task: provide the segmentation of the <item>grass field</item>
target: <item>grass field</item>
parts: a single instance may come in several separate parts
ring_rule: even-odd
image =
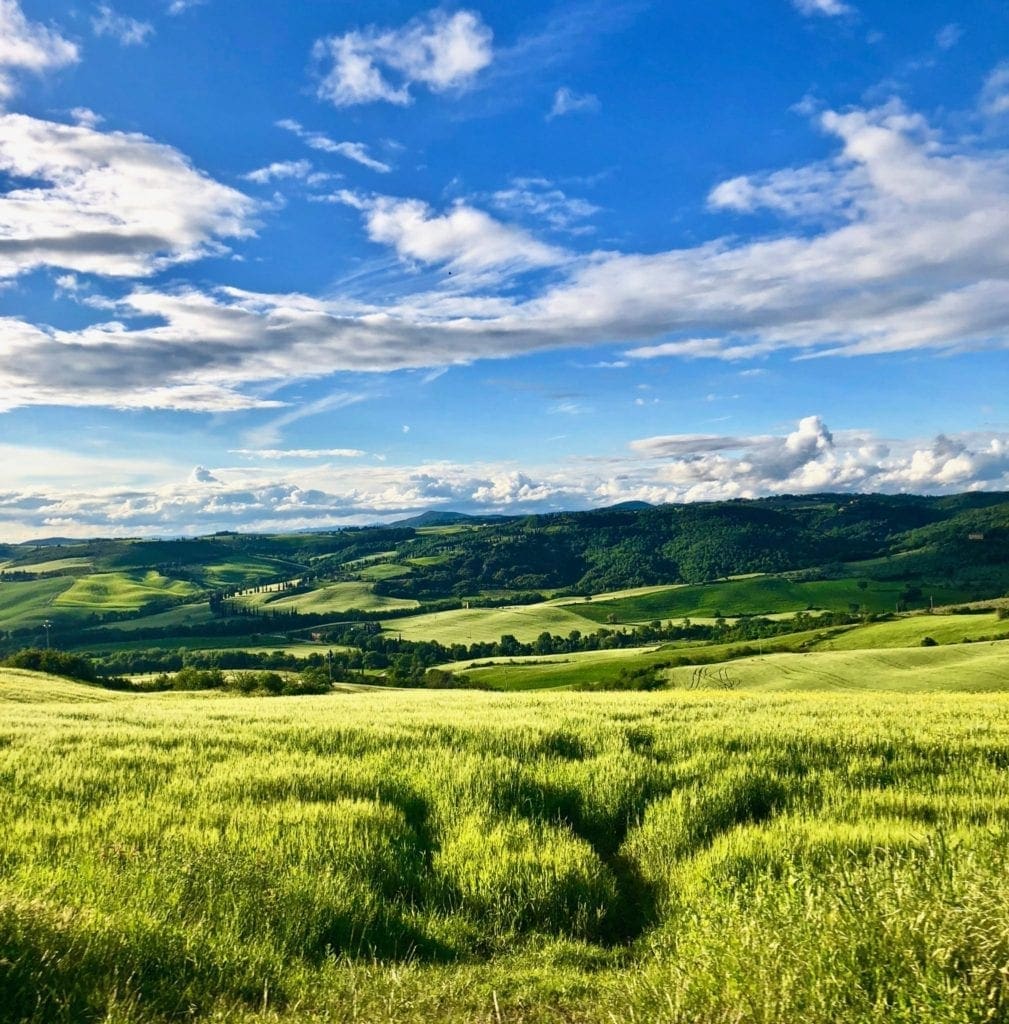
[[[214,619],[208,602],[194,602],[185,604],[160,612],[138,618],[119,621],[109,624],[108,628],[130,632],[141,629],[154,628],[159,629],[206,623]],[[99,626],[95,630],[99,632],[105,627]],[[157,645],[152,640],[151,645]]]
[[[351,610],[376,611],[418,607],[418,601],[393,598],[375,594],[370,584],[357,582],[343,582],[325,586],[302,593],[297,593],[271,600],[261,606],[267,609],[280,611],[293,609],[305,613],[325,613]]]
[[[39,624],[52,614],[54,600],[72,585],[73,580],[69,578],[54,577],[43,579],[24,581],[0,581],[0,628],[8,629]]]
[[[800,632],[762,641],[737,642],[722,644],[694,642],[603,651],[528,657],[481,659],[475,663],[485,667],[471,668],[472,659],[441,666],[452,671],[463,673],[473,681],[501,690],[529,690],[611,683],[625,670],[646,668],[653,665],[667,665],[677,659],[688,659],[701,663],[718,663],[758,649],[766,652],[803,650],[820,641],[827,633],[817,630]]]
[[[2,675],[0,679],[0,781],[5,827],[0,833],[0,1014],[4,1021],[227,1022],[395,1022],[743,1024],[941,1024],[1005,1020],[1009,996],[1009,905],[1004,898],[1009,832],[1009,694],[671,692],[656,694],[496,694],[363,690],[313,698],[248,699],[205,695],[113,696],[70,684]]]
[[[866,589],[860,589],[858,579],[849,579],[796,583],[779,576],[753,576],[722,582],[667,588],[625,598],[609,599],[605,594],[589,602],[579,601],[565,606],[594,621],[604,623],[612,614],[617,622],[635,623],[669,619],[709,617],[719,614],[728,617],[751,614],[795,612],[808,608],[847,611],[852,603],[872,612],[893,611],[904,587],[902,583],[868,581]],[[963,598],[960,592],[934,587],[934,596],[937,603],[953,603]]]
[[[384,562],[364,566],[359,569],[355,570],[362,578],[372,581],[399,578],[409,575],[412,571],[411,566]]]
[[[101,703],[119,700],[120,694],[93,686],[42,673],[4,667],[0,667],[0,707],[15,703],[53,703],[58,705],[84,703]],[[0,1007],[0,1020],[4,1011]]]
[[[200,567],[203,581],[209,587],[224,587],[250,585],[277,575],[288,576],[298,568],[296,564],[285,560],[263,557],[245,556],[241,558],[209,564]]]
[[[817,646],[823,650],[850,650],[918,646],[925,637],[930,637],[940,644],[961,643],[964,639],[975,640],[985,637],[1009,637],[1009,620],[999,620],[995,614],[950,615],[912,615],[889,622],[875,623],[839,633]]]
[[[422,614],[385,621],[382,627],[406,640],[435,640],[444,644],[498,641],[502,635],[513,635],[521,642],[530,642],[543,632],[567,636],[573,630],[592,632],[599,627],[565,608],[548,603],[487,609],[482,608],[464,609]]]
[[[836,688],[855,691],[960,692],[982,692],[1009,691],[1009,640],[987,643],[930,648],[911,647],[773,654],[741,659],[702,671],[688,667],[668,669],[666,674],[673,687],[730,685],[745,690],[801,690],[822,691]]]
[[[199,588],[187,581],[170,579],[153,570],[135,574],[123,572],[109,573],[94,573],[74,580],[71,586],[59,594],[55,599],[54,604],[61,607],[73,607],[98,611],[108,610],[125,611],[139,610],[152,601],[165,597],[184,598],[199,595]]]

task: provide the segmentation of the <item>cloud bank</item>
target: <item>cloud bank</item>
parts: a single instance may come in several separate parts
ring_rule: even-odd
[[[409,466],[345,462],[366,456],[364,452],[343,449],[242,451],[243,458],[266,460],[274,465],[200,466],[151,480],[152,467],[116,465],[118,478],[136,476],[131,487],[101,490],[86,482],[108,477],[108,462],[83,459],[58,487],[48,478],[44,490],[35,489],[30,478],[18,481],[0,496],[0,538],[14,538],[57,534],[75,536],[198,533],[233,527],[252,530],[318,528],[389,520],[430,508],[517,514],[603,506],[630,499],[658,503],[757,497],[777,493],[858,492],[956,492],[966,490],[1009,490],[1009,435],[993,433],[905,440],[882,439],[865,430],[830,430],[818,416],[808,416],[787,433],[750,436],[680,435],[645,438],[632,442],[627,453],[592,459],[576,459],[551,467],[433,462]],[[13,466],[52,463],[51,454],[7,448]]]
[[[1009,333],[1009,152],[946,141],[920,117],[892,104],[879,109],[823,113],[817,123],[839,146],[832,161],[733,179],[715,186],[708,202],[731,218],[762,210],[783,217],[783,231],[748,242],[727,237],[696,246],[644,254],[599,251],[581,254],[545,242],[463,200],[441,212],[416,199],[341,192],[329,198],[359,209],[368,238],[392,252],[408,272],[423,267],[438,285],[386,303],[238,290],[136,288],[108,306],[113,318],[78,330],[60,331],[8,318],[0,342],[0,383],[5,406],[52,403],[224,411],[270,405],[257,387],[346,371],[376,372],[445,366],[566,347],[624,343],[628,359],[687,358],[747,359],[781,350],[802,357],[1005,347]],[[249,233],[254,207],[247,197],[202,175],[172,149],[138,137],[8,115],[0,117],[0,169],[49,182],[15,188],[0,197],[0,275],[9,277],[42,264],[71,271],[136,276],[222,248],[222,239]]]

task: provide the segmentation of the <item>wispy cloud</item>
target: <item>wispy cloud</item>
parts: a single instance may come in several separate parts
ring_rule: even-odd
[[[802,14],[808,16],[817,16],[838,17],[854,13],[854,9],[840,0],[792,0],[793,6]]]
[[[949,23],[944,26],[936,33],[935,40],[938,47],[943,50],[949,50],[956,46],[963,36],[963,28],[959,24],[953,23]]]
[[[389,164],[371,156],[366,145],[359,142],[342,141],[337,142],[321,132],[306,130],[298,121],[291,119],[283,119],[277,122],[277,126],[294,134],[305,142],[309,147],[318,151],[340,155],[379,173],[388,173],[392,169]]]
[[[266,184],[279,179],[297,179],[304,180],[312,174],[312,164],[306,160],[299,161],[287,161],[275,162],[245,174],[243,178],[258,184]]]
[[[561,87],[556,90],[551,109],[547,116],[548,120],[575,112],[598,112],[601,107],[600,101],[596,95],[589,93],[580,94],[567,87]]]
[[[985,81],[981,94],[979,105],[982,113],[989,117],[1000,118],[1009,114],[1009,61],[1005,61],[994,68]]]
[[[246,457],[269,460],[283,460],[287,459],[308,460],[334,458],[346,458],[351,459],[364,457],[367,453],[363,450],[350,448],[300,449],[282,449],[260,448],[258,449],[232,449],[230,453]]]
[[[411,85],[422,85],[435,92],[458,90],[468,87],[476,74],[492,62],[492,32],[476,12],[462,10],[450,15],[443,11],[436,10],[415,19],[398,29],[380,29],[375,26],[317,40],[313,50],[314,57],[324,68],[317,92],[319,97],[339,107],[382,101],[404,106],[412,102]]]
[[[109,4],[100,4],[91,20],[93,32],[98,36],[109,36],[124,46],[143,45],[154,32],[153,24],[117,13]]]
[[[509,188],[496,191],[491,198],[496,207],[510,214],[529,214],[557,230],[576,234],[587,233],[594,229],[582,223],[599,211],[599,207],[583,199],[569,196],[552,182],[541,178],[517,178],[512,180]]]

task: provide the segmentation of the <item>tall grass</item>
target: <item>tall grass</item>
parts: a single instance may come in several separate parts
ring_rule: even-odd
[[[1009,829],[1009,696],[682,692],[655,694],[522,694],[380,692],[266,700],[178,694],[69,701],[42,678],[34,703],[23,676],[0,685],[0,1020],[37,1022],[210,1020],[819,1022],[1006,1021],[1009,971],[1006,840]]]

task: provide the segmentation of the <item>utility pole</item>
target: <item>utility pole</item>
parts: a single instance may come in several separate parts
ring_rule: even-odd
[[[42,626],[46,632],[46,649],[50,650],[51,645],[50,641],[51,631],[53,625],[51,621],[47,619],[48,620],[43,621]]]

